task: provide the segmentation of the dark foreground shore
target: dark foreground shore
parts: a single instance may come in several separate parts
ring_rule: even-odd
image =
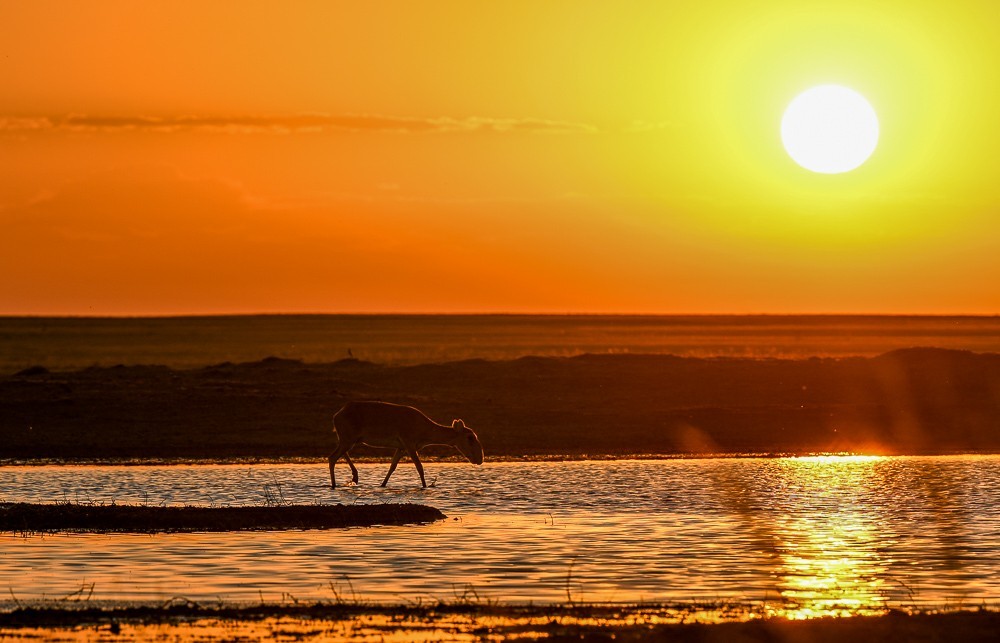
[[[463,603],[429,606],[368,606],[349,604],[303,605],[265,605],[239,608],[203,607],[178,598],[162,608],[20,608],[0,614],[0,635],[25,640],[120,637],[124,640],[297,640],[418,640],[429,641],[474,640],[616,641],[663,641],[699,643],[748,643],[780,641],[784,643],[882,643],[886,641],[983,643],[995,641],[1000,627],[1000,612],[989,610],[909,614],[895,611],[879,616],[801,620],[770,618],[736,622],[700,623],[695,612],[668,606],[501,606]]]
[[[797,453],[859,451],[886,453],[939,453],[1000,450],[1000,355],[936,349],[906,349],[871,358],[781,360],[683,358],[659,355],[591,355],[491,361],[479,360],[411,366],[385,366],[354,360],[317,364],[271,358],[256,362],[180,370],[159,366],[124,366],[53,373],[38,367],[0,378],[0,459],[112,460],[129,459],[324,458],[333,448],[331,416],[348,400],[375,399],[413,405],[443,424],[459,417],[477,431],[489,457],[739,453]],[[446,448],[429,448],[429,455],[454,453]]]
[[[122,532],[144,533],[300,529],[322,529],[382,525],[399,525],[431,522],[446,518],[437,508],[414,504],[335,505],[294,505],[251,507],[174,507],[106,505],[0,503],[0,532],[30,533],[59,531]]]

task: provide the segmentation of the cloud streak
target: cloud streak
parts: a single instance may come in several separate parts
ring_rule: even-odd
[[[445,117],[426,118],[361,114],[323,114],[313,113],[275,116],[234,115],[212,116],[106,116],[85,115],[0,117],[0,132],[15,133],[71,132],[141,132],[164,133],[192,131],[239,134],[286,134],[336,132],[381,132],[407,134],[436,133],[594,133],[598,129],[587,124],[529,118]]]

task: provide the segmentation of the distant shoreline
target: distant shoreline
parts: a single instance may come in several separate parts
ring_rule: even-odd
[[[354,314],[308,315],[288,314],[151,317],[82,317],[0,316],[0,375],[38,366],[57,371],[120,365],[159,364],[178,369],[197,368],[223,363],[246,363],[274,357],[319,365],[349,358],[390,366],[446,363],[471,359],[508,360],[529,356],[568,357],[589,354],[646,354],[704,358],[804,359],[811,357],[870,357],[893,350],[918,346],[1000,353],[1000,316],[892,315],[761,315],[455,314]]]
[[[89,314],[54,314],[0,313],[0,320],[11,319],[95,320],[204,319],[231,318],[289,318],[293,317],[312,318],[320,317],[363,318],[371,317],[416,318],[440,317],[445,318],[508,318],[512,317],[537,318],[640,318],[691,320],[720,319],[777,319],[800,320],[817,319],[995,319],[1000,318],[1000,313],[653,313],[631,312],[614,313],[610,312],[540,312],[536,313],[516,312],[319,312],[297,313],[269,312],[236,312],[238,313],[116,314],[99,315]]]
[[[941,457],[987,457],[1000,455],[1000,449],[896,454],[879,454],[856,452],[751,453],[677,454],[550,454],[517,456],[505,455],[487,456],[484,464],[527,463],[555,463],[622,462],[734,459],[771,459],[841,457],[879,457],[902,458]],[[286,465],[291,466],[313,465],[327,467],[326,457],[260,457],[256,458],[146,458],[116,459],[112,458],[62,459],[47,458],[29,459],[0,459],[0,467],[107,467],[170,467]],[[356,464],[383,464],[391,461],[391,453],[383,456],[369,456],[351,457]],[[459,456],[427,457],[422,455],[422,463],[462,463],[466,461]]]

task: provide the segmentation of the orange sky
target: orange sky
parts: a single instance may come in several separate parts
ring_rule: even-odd
[[[0,314],[157,314],[267,312],[329,312],[1000,313],[1000,239],[995,151],[1000,148],[1000,83],[993,67],[1000,58],[1000,15],[992,2],[587,2],[106,2],[0,2],[0,224]],[[780,147],[780,113],[797,92],[830,81],[850,86],[868,97],[881,118],[880,146],[865,166],[844,175],[814,175],[794,164]]]

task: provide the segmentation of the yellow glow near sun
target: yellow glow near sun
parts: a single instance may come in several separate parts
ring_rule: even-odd
[[[804,168],[817,173],[834,174],[851,171],[865,162],[875,150],[879,135],[879,123],[874,109],[862,95],[848,88],[837,85],[824,85],[809,89],[798,96],[787,107],[781,123],[781,136],[785,149],[794,161]]]

